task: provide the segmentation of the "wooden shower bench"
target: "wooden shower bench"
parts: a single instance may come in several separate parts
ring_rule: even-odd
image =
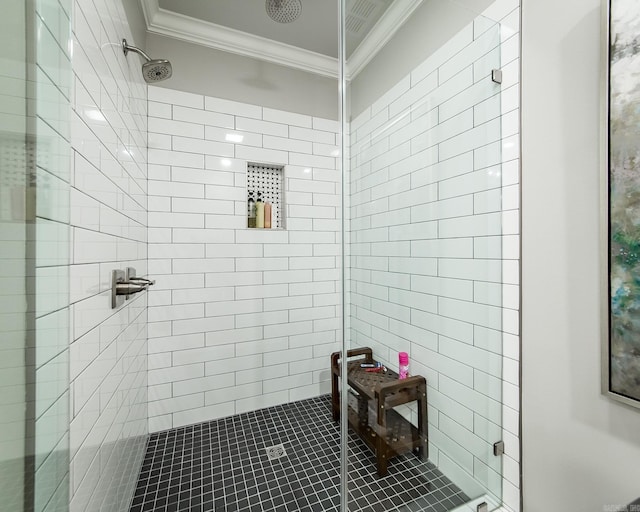
[[[412,451],[417,453],[424,461],[428,456],[427,413],[426,396],[426,379],[421,376],[412,376],[399,381],[397,372],[389,370],[385,373],[366,372],[360,363],[375,363],[371,348],[360,348],[347,351],[347,376],[349,388],[348,409],[348,420],[351,427],[376,455],[378,477],[387,475],[387,465],[390,458]],[[331,356],[332,386],[332,410],[334,422],[340,419],[340,396],[339,379],[341,372],[340,352],[334,352]],[[417,401],[418,419],[418,427],[415,426],[393,409],[397,406],[408,403]]]

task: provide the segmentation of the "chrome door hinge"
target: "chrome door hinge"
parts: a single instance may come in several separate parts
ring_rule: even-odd
[[[501,69],[494,69],[493,68],[491,78],[492,76],[492,81],[498,84],[502,84],[503,78],[503,73]]]
[[[504,454],[504,443],[502,440],[493,444],[493,452],[495,456],[499,456]]]
[[[485,502],[484,502],[477,505],[477,512],[488,512],[488,504]]]

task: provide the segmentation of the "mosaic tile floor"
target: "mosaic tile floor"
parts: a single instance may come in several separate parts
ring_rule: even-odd
[[[328,395],[153,434],[152,433],[130,512],[154,511],[159,512],[296,512],[326,512],[339,510],[339,425],[332,421],[330,399]],[[349,508],[351,512],[423,511],[428,512],[446,512],[468,501],[468,497],[429,462],[423,462],[411,454],[390,460],[388,476],[377,478],[374,455],[352,432],[349,441],[350,461]]]

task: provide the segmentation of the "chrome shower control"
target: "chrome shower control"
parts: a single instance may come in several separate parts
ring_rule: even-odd
[[[116,283],[116,295],[126,295],[126,296],[146,290],[148,287],[148,285],[142,284],[137,284],[129,282],[125,282],[121,283]]]
[[[125,283],[125,272],[121,270],[112,270],[111,289],[111,308],[114,309],[120,306],[124,303],[124,297],[120,294],[117,293],[118,285]]]
[[[136,277],[136,269],[132,267],[127,267],[125,273],[125,282],[140,285],[144,285],[146,290],[147,287],[155,284],[155,280],[150,280],[140,277]],[[130,296],[126,296],[126,300],[128,300]]]
[[[129,280],[130,282],[135,283],[144,284],[148,286],[153,285],[155,284],[155,280],[150,280],[145,278],[137,277],[130,277]]]
[[[150,280],[143,278],[135,277],[135,269],[129,266],[126,271],[116,270],[112,270],[111,297],[111,307],[116,308],[124,303],[124,299],[128,299],[131,295],[148,289],[149,286],[155,284],[155,280]]]
[[[136,282],[145,283],[148,285],[154,285],[156,280],[151,280],[144,278],[136,276],[136,269],[132,267],[126,267],[126,281],[131,282]]]

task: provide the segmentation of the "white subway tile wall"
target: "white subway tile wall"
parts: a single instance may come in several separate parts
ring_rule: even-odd
[[[146,446],[147,422],[147,292],[139,294],[117,309],[110,309],[110,274],[113,269],[136,268],[138,275],[147,274],[147,88],[142,78],[139,57],[133,53],[126,59],[119,44],[124,37],[134,44],[122,2],[106,0],[76,0],[73,4],[73,84],[71,123],[71,141],[73,152],[71,183],[71,301],[70,389],[71,405],[70,452],[71,458],[70,509],[79,512],[89,510],[126,510],[131,499]]]
[[[149,271],[158,282],[149,297],[149,430],[157,431],[329,393],[329,354],[340,347],[340,173],[338,165],[338,122],[152,86],[149,92]],[[287,229],[247,229],[247,163],[284,165],[284,224]]]
[[[508,509],[519,511],[518,385],[519,235],[518,135],[519,129],[519,1],[499,0],[351,122],[350,136],[349,215],[350,262],[348,337],[351,347],[371,346],[376,357],[397,370],[399,350],[409,352],[412,373],[425,375],[428,385],[430,459],[470,496],[502,495]],[[504,439],[506,452],[502,459],[493,455],[493,442]],[[505,74],[502,86],[491,82],[491,69],[502,68]]]

